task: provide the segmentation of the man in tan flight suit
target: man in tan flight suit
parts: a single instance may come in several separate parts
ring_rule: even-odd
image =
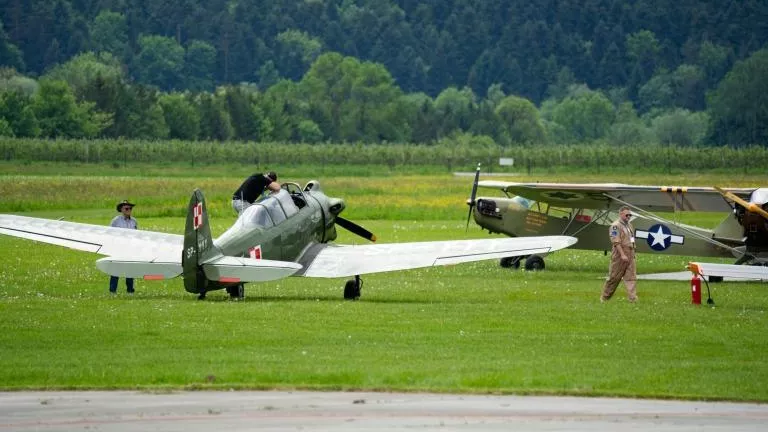
[[[636,290],[635,238],[634,235],[635,231],[630,221],[632,215],[629,208],[625,206],[619,210],[619,220],[615,221],[609,228],[609,234],[612,246],[611,259],[608,278],[605,283],[601,297],[601,303],[609,300],[613,295],[620,281],[623,279],[626,286],[628,298],[631,303],[637,301]]]

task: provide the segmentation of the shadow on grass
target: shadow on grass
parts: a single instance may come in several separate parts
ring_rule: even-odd
[[[242,299],[234,299],[226,295],[213,294],[208,296],[200,301],[194,293],[187,296],[171,295],[138,295],[128,296],[123,294],[116,296],[105,296],[105,300],[126,301],[185,301],[216,303],[255,303],[260,302],[264,303],[269,302],[329,302],[327,303],[354,302],[389,304],[425,304],[444,303],[440,301],[419,299],[385,298],[367,298],[364,296],[357,300],[346,300],[340,295],[336,296],[324,295],[291,295],[283,296],[247,295]]]

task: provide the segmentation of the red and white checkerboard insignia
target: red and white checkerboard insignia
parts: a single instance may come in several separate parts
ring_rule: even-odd
[[[193,226],[195,230],[196,230],[203,225],[203,209],[202,202],[198,202],[193,209]]]
[[[257,246],[250,248],[248,251],[250,258],[255,259],[261,259],[262,257],[261,247],[262,246],[258,245]]]

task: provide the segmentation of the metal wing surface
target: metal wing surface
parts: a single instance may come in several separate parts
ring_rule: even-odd
[[[134,230],[89,224],[2,214],[0,218],[0,234],[23,238],[107,256],[131,259],[136,261],[153,262],[180,263],[184,236],[143,230]]]
[[[539,237],[425,242],[362,245],[356,246],[320,245],[309,251],[300,262],[306,267],[296,276],[331,278],[426,267],[534,254],[545,254],[576,244],[577,238],[565,236]]]
[[[759,279],[764,281],[768,281],[768,267],[762,266],[737,265],[713,263],[691,262],[687,266],[692,272],[697,273],[703,276],[719,276],[738,279]]]
[[[625,202],[637,207],[649,211],[669,212],[679,210],[712,212],[731,211],[731,207],[718,191],[711,187],[657,186],[646,186],[611,183],[578,184],[558,183],[518,183],[494,181],[480,181],[479,187],[498,189],[506,193],[521,196],[528,199],[547,203],[557,207],[600,209],[618,210]],[[754,189],[746,188],[725,188],[730,192],[747,200]]]

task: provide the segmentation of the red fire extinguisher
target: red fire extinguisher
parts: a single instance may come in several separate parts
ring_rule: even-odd
[[[697,305],[701,305],[701,280],[698,274],[694,273],[691,280],[691,292],[692,304]]]

